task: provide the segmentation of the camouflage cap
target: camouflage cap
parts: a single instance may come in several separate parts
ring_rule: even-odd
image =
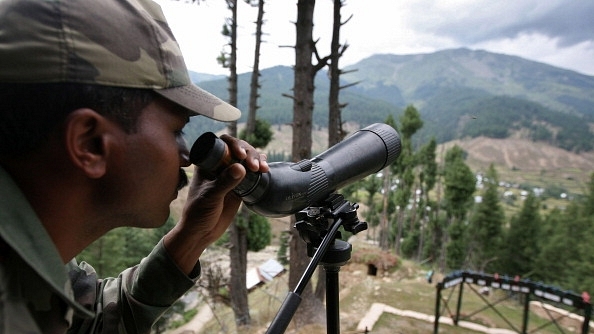
[[[151,89],[165,98],[194,112],[221,121],[234,121],[240,116],[240,111],[211,94],[194,85],[191,81],[180,49],[168,25],[159,5],[149,0],[0,0],[0,83],[38,83],[61,82],[83,83],[110,86]]]

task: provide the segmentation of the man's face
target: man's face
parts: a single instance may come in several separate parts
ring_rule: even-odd
[[[138,121],[136,131],[132,133],[123,133],[117,138],[122,142],[114,152],[113,167],[107,179],[109,189],[114,191],[115,195],[109,207],[116,208],[116,221],[121,225],[140,227],[156,227],[162,225],[168,217],[170,204],[177,196],[179,190],[188,183],[185,173],[180,167],[190,166],[188,149],[182,135],[182,130],[189,119],[188,114],[173,104],[161,98],[157,98],[144,109]]]

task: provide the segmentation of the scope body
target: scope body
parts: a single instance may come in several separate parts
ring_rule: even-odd
[[[338,189],[378,171],[393,163],[400,154],[401,146],[399,134],[390,126],[383,123],[376,123],[357,131],[339,143],[311,159],[305,159],[298,162],[274,162],[269,164],[270,170],[266,173],[256,173],[248,172],[246,177],[234,191],[241,197],[247,207],[259,214],[270,217],[282,217],[296,213],[305,208],[325,199]],[[212,147],[197,147],[205,144],[204,140],[198,139],[192,148],[190,156],[191,161],[202,168],[211,168],[219,164],[204,163],[210,160],[222,161],[212,157],[218,155],[211,149],[221,144],[210,144],[213,135],[206,144]]]

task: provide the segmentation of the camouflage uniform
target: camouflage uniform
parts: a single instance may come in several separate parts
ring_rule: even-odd
[[[240,111],[196,86],[190,80],[182,55],[159,6],[149,0],[0,0],[0,83],[39,83],[66,82],[149,89],[192,112],[223,121],[237,120]],[[116,278],[100,280],[91,266],[72,262],[65,266],[49,236],[22,192],[5,170],[0,167],[0,333],[149,333],[151,325],[179,297],[192,286],[200,271],[199,263],[190,277],[181,272],[166,252],[161,241],[138,266],[126,270]]]
[[[50,238],[17,186],[13,182],[8,174],[0,166],[0,276],[0,333],[79,333],[149,333],[152,325],[160,315],[193,285],[200,272],[198,264],[190,278],[181,272],[168,256],[161,241],[139,265],[124,271],[117,278],[99,279],[92,267],[84,262],[77,266],[74,260],[65,267]]]

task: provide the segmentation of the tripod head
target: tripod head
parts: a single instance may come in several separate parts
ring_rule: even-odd
[[[324,238],[328,235],[328,231],[334,223],[339,222],[345,231],[356,234],[367,229],[368,227],[367,223],[358,219],[357,214],[358,204],[347,201],[341,194],[333,193],[326,199],[317,205],[308,207],[295,214],[296,221],[295,228],[298,230],[301,237],[307,244],[307,248],[308,256],[312,257]],[[341,237],[340,231],[337,231],[332,242],[332,246],[322,259],[323,263],[346,263],[350,258],[350,245],[345,249],[336,243]]]

